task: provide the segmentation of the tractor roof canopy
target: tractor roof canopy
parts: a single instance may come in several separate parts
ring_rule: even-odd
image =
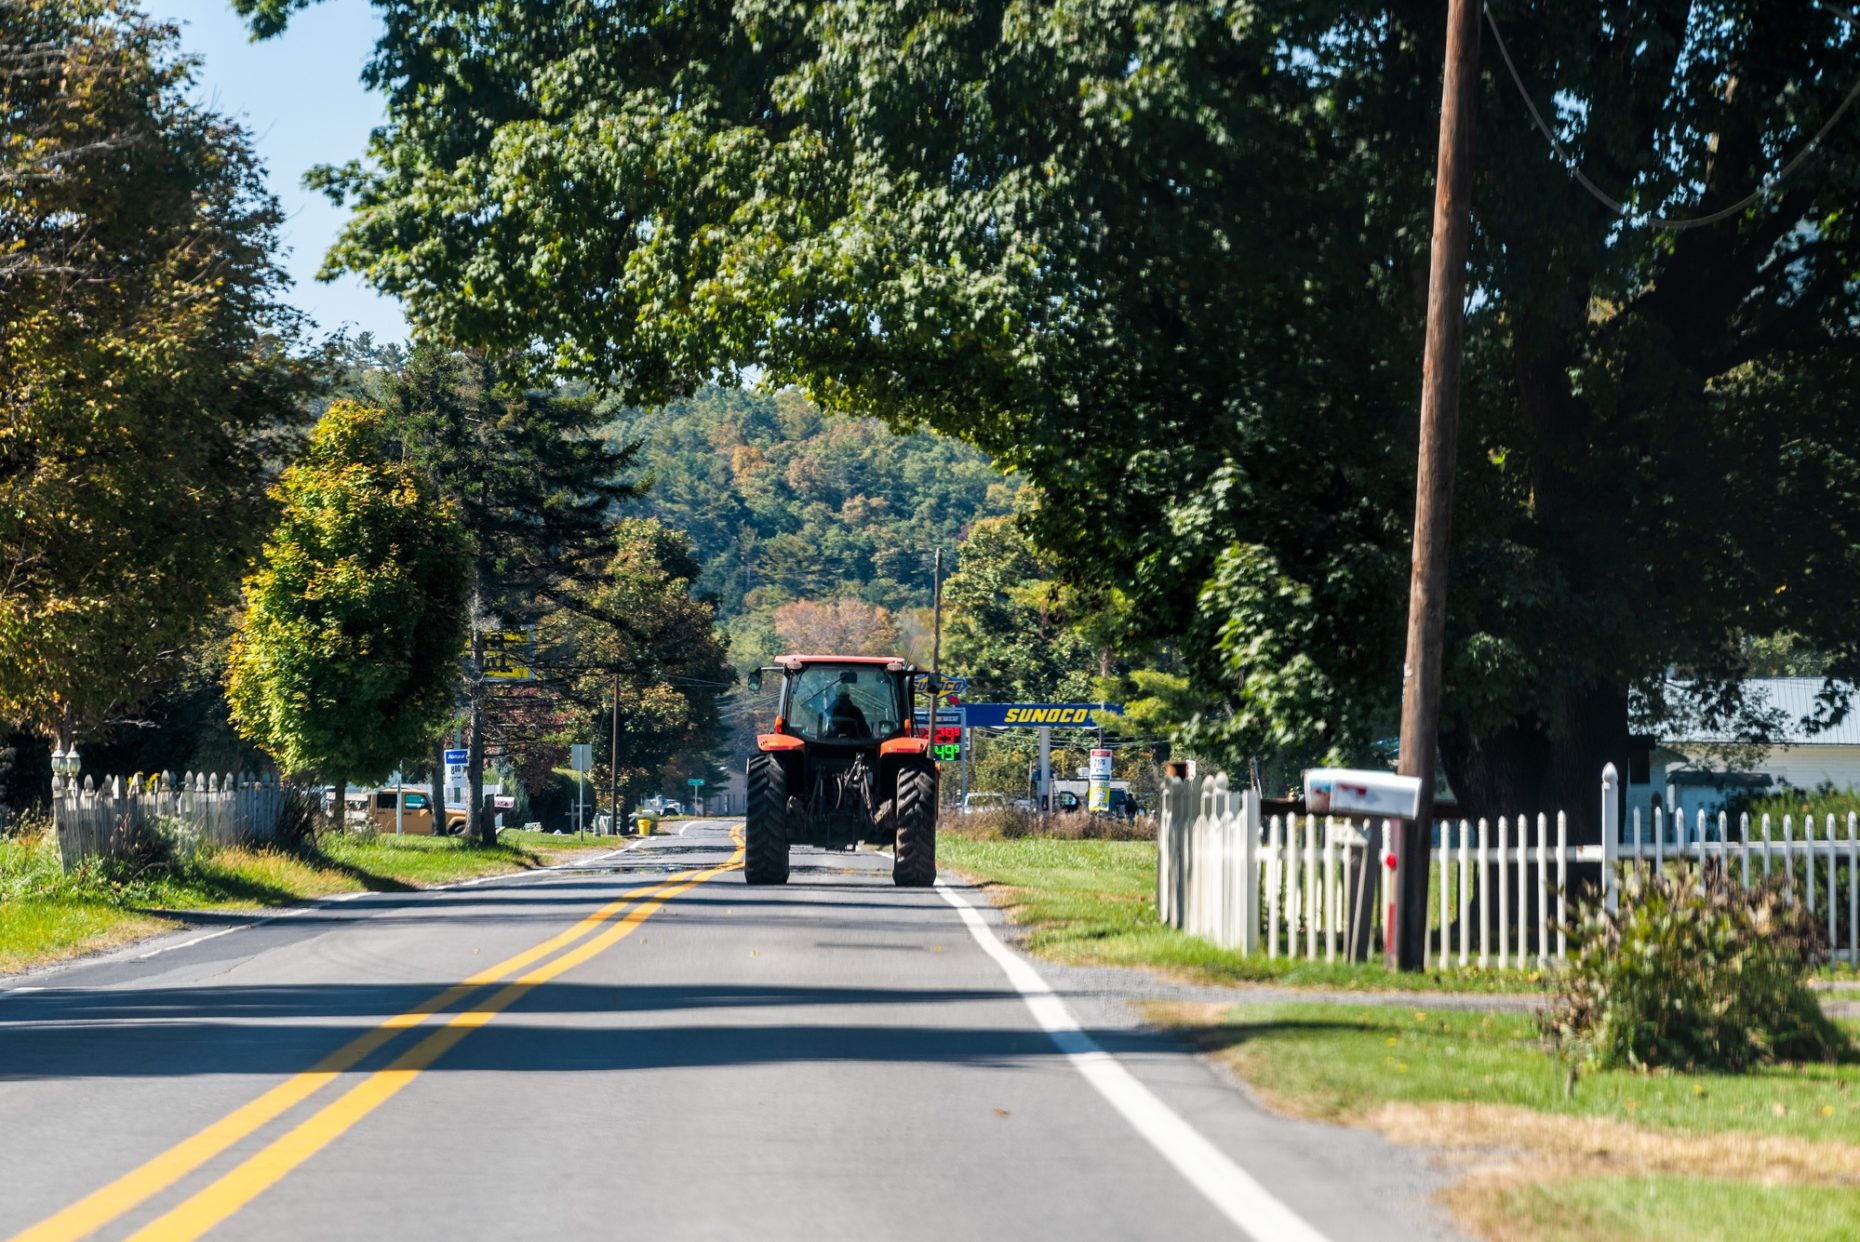
[[[848,656],[788,654],[776,657],[775,663],[791,671],[810,665],[822,664],[883,666],[887,671],[898,672],[919,671],[905,659],[895,657]]]

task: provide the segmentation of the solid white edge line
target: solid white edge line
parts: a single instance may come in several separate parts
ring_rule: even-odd
[[[1323,1236],[1181,1117],[1084,1032],[1060,998],[1032,966],[1005,946],[974,907],[939,877],[935,887],[956,910],[978,944],[1001,967],[1040,1026],[1086,1081],[1166,1160],[1227,1219],[1257,1242],[1328,1242]]]

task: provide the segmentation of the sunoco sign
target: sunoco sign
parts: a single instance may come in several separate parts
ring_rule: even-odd
[[[1099,714],[1123,715],[1123,707],[1117,704],[1054,703],[1044,704],[992,704],[968,702],[966,706],[969,727],[1002,728],[1080,727],[1093,727]]]

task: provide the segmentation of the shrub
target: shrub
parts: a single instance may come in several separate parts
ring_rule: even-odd
[[[1818,834],[1824,830],[1827,816],[1832,814],[1837,822],[1837,835],[1845,836],[1849,815],[1860,814],[1860,791],[1851,788],[1837,789],[1828,781],[1809,790],[1788,787],[1775,791],[1731,799],[1725,806],[1733,824],[1743,812],[1750,814],[1754,832],[1763,815],[1768,813],[1778,825],[1785,814],[1794,817],[1798,823],[1805,817],[1813,817]]]
[[[276,830],[276,843],[279,848],[299,853],[314,846],[315,835],[322,816],[320,792],[291,786],[284,794]]]
[[[1577,906],[1569,963],[1555,976],[1544,1022],[1548,1036],[1572,1065],[1655,1067],[1736,1071],[1773,1060],[1829,1060],[1846,1050],[1846,1039],[1823,1013],[1806,979],[1826,955],[1820,927],[1811,914],[1791,902],[1780,880],[1743,886],[1718,866],[1680,867],[1659,874],[1636,868],[1624,870],[1616,914],[1610,914],[1597,899]]]
[[[1032,837],[1075,840],[1153,840],[1156,832],[1154,821],[1123,819],[1106,815],[1094,815],[1082,812],[1044,814],[1020,808],[991,808],[974,814],[946,816],[939,821],[939,832],[966,838],[1014,840]]]

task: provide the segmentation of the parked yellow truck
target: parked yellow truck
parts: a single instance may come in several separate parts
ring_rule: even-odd
[[[433,835],[435,830],[430,790],[403,787],[396,789],[380,789],[368,795],[366,821],[375,832],[390,834],[396,832],[396,796],[400,799],[399,832],[411,835]],[[463,808],[451,807],[445,810],[443,835],[457,835],[465,830],[466,813]]]

